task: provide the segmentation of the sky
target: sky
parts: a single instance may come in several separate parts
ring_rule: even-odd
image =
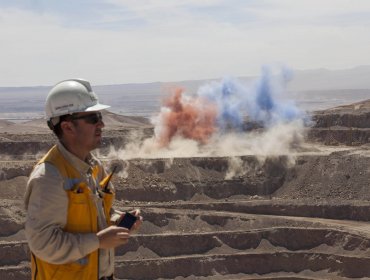
[[[216,78],[227,76],[244,76],[257,75],[264,65],[281,65],[294,69],[343,69],[370,64],[370,1],[364,0],[160,0],[0,0],[0,86],[25,86],[52,85],[61,80],[76,77],[88,79],[94,85],[177,81]]]

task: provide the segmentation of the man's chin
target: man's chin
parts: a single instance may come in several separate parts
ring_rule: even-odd
[[[101,138],[96,142],[95,147],[95,148],[99,148],[102,144],[102,139]]]
[[[92,146],[92,150],[94,150],[100,147],[101,147],[102,143],[102,137],[96,137],[96,141],[95,142]]]

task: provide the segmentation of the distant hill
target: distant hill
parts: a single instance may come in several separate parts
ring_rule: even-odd
[[[105,126],[105,130],[117,130],[131,128],[152,128],[153,126],[147,118],[135,116],[127,116],[119,115],[105,110],[102,111],[103,115],[103,119]],[[1,133],[19,134],[26,133],[36,134],[40,133],[42,134],[47,133],[51,134],[51,132],[47,126],[45,118],[36,118],[31,120],[23,122],[18,123],[10,122],[6,120],[0,120],[0,127]]]
[[[353,68],[349,69],[337,70],[319,69],[307,70],[295,70],[293,80],[289,84],[287,89],[297,91],[320,90],[332,90],[355,89],[370,89],[370,66],[360,66]]]
[[[293,71],[293,80],[288,84],[287,93],[287,98],[295,100],[297,105],[303,109],[308,111],[324,109],[336,106],[352,103],[370,98],[370,66],[360,66],[351,69],[335,70],[322,69],[304,70],[297,70]],[[101,103],[112,105],[111,111],[122,115],[133,116],[140,116],[149,117],[159,112],[163,96],[167,93],[169,88],[176,86],[184,87],[190,93],[195,93],[199,87],[205,84],[218,79],[210,79],[206,80],[195,80],[172,82],[159,82],[139,84],[93,85],[94,90],[99,96]],[[37,87],[0,87],[0,119],[30,119],[39,118],[43,116],[45,98],[52,86],[39,86]],[[243,81],[249,81],[256,77],[239,77]]]

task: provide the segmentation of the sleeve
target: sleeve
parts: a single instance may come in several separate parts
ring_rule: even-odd
[[[57,169],[52,164],[44,163],[37,166],[31,175],[27,185],[27,192],[29,197],[27,207],[28,211],[25,226],[25,232],[31,251],[38,257],[50,263],[57,264],[63,264],[73,262],[84,257],[99,247],[99,240],[95,233],[86,233],[82,234],[74,233],[70,233],[63,231],[67,221],[68,201],[67,195],[63,187],[63,179]]]

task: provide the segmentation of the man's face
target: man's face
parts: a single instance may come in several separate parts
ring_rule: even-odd
[[[77,145],[82,148],[90,152],[100,146],[102,139],[102,128],[105,126],[102,120],[101,113],[99,112],[84,112],[82,113],[78,113],[73,116],[73,121],[75,130],[74,131],[74,140]]]

